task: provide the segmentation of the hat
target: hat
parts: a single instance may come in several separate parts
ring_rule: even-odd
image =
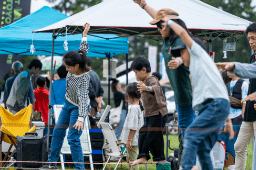
[[[183,43],[178,46],[171,48],[171,54],[175,57],[180,57],[181,56],[180,52],[181,50],[186,48],[186,44],[185,46],[184,42],[181,42]],[[193,37],[192,39],[198,44],[205,50],[205,48],[204,44],[200,39]]]
[[[163,19],[166,15],[172,15],[172,19],[179,19],[179,14],[173,10],[172,10],[168,8],[164,8],[162,9],[158,11],[157,10],[156,16],[153,21],[150,22],[151,25],[156,25],[156,23],[157,23]]]

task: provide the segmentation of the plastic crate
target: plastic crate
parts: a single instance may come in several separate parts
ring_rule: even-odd
[[[161,162],[156,165],[156,170],[171,170],[171,163],[169,162]]]

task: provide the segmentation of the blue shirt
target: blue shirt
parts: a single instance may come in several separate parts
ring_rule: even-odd
[[[54,105],[63,105],[65,100],[66,86],[66,79],[59,79],[57,80],[52,83],[51,98],[51,103],[52,107]]]

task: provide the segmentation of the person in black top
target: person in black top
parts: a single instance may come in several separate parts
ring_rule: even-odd
[[[115,79],[111,79],[113,80],[111,84],[111,89],[114,94],[114,101],[115,107],[119,107],[121,103],[121,101],[123,101],[122,112],[120,117],[120,121],[116,128],[115,128],[114,132],[116,136],[116,137],[118,140],[121,134],[124,123],[126,116],[126,109],[125,102],[124,98],[125,100],[125,96],[124,93],[120,90],[122,90],[121,85],[119,81]]]

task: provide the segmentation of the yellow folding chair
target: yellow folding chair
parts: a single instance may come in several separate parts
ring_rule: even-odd
[[[14,115],[10,112],[1,106],[0,107],[0,115],[2,123],[2,125],[0,129],[0,161],[2,161],[2,141],[11,144],[3,160],[4,161],[9,161],[11,158],[10,152],[13,146],[17,149],[17,136],[24,136],[26,132],[35,132],[36,128],[35,124],[31,129],[29,125],[32,112],[32,104],[29,105],[29,106],[21,110],[16,114]],[[4,163],[0,163],[0,166],[4,166],[3,167],[7,166],[8,162]]]

